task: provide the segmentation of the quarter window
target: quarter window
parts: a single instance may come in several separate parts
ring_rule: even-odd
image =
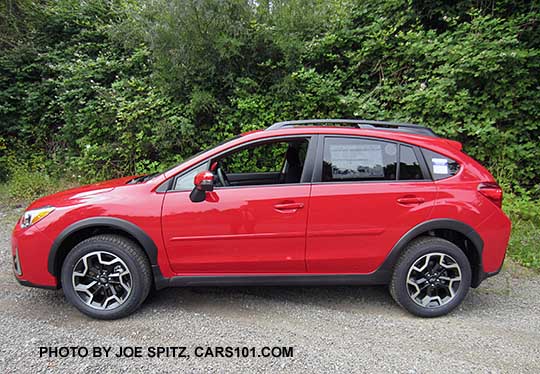
[[[461,166],[454,160],[441,154],[426,149],[422,149],[422,151],[434,180],[438,180],[446,178],[457,174]]]
[[[199,172],[204,171],[208,169],[208,163],[206,162],[192,169],[186,173],[176,178],[173,188],[174,191],[191,190],[194,188],[194,178]]]
[[[324,154],[322,178],[323,182],[344,181],[369,181],[392,180],[396,180],[397,151],[397,147],[396,143],[375,140],[354,138],[336,138],[326,137],[324,144]]]

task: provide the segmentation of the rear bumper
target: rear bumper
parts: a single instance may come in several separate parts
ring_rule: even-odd
[[[499,274],[502,268],[506,254],[511,232],[511,222],[507,216],[501,211],[489,217],[478,228],[479,233],[483,239],[484,245],[481,256],[480,270],[478,269],[477,277],[471,286],[474,288],[478,287],[485,279]]]
[[[511,232],[511,221],[501,210],[481,223],[477,230],[484,242],[484,247],[482,253],[482,267],[487,277],[495,275],[499,273],[502,267],[506,254]]]
[[[495,276],[499,274],[502,268],[502,265],[498,270],[491,272],[486,272],[481,269],[479,271],[476,280],[472,285],[471,283],[471,287],[476,288],[486,279]]]
[[[485,274],[485,278],[483,279],[487,279],[488,278],[499,274],[502,268],[501,266],[501,269],[498,270],[494,272],[484,273]]]

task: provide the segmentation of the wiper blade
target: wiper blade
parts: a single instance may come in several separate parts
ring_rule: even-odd
[[[153,178],[159,174],[160,173],[156,172],[154,173],[140,176],[133,179],[127,182],[127,184],[136,184],[145,182]]]

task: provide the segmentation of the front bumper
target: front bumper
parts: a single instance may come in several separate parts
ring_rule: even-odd
[[[24,280],[20,278],[16,275],[16,279],[19,284],[27,287],[40,288],[42,289],[55,290],[59,289],[59,286],[51,286],[34,284],[34,283]]]
[[[52,244],[51,240],[36,227],[34,226],[22,230],[17,223],[13,231],[11,240],[13,267],[15,277],[20,284],[27,286],[51,289],[57,289],[59,286],[56,278],[49,273],[47,268],[48,254]]]

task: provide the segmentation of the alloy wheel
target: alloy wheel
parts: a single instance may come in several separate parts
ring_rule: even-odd
[[[436,308],[445,305],[451,301],[456,295],[461,283],[462,275],[461,268],[453,257],[444,253],[435,252],[426,254],[417,259],[409,269],[407,277],[407,288],[410,298],[417,304],[426,308]]]
[[[117,256],[109,252],[103,251],[95,251],[87,254],[79,259],[73,269],[72,276],[72,282],[74,290],[78,297],[88,306],[100,310],[111,310],[123,304],[128,298],[132,290],[132,277],[129,269],[123,260]]]

